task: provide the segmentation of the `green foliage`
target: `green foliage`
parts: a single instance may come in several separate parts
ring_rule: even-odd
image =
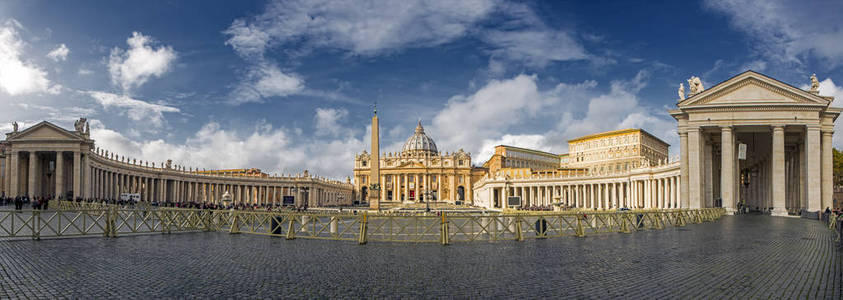
[[[843,152],[833,148],[833,169],[835,185],[838,186],[843,185]]]

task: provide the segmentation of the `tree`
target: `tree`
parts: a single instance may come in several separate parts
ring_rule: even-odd
[[[833,169],[834,185],[839,186],[843,185],[843,152],[833,148]]]

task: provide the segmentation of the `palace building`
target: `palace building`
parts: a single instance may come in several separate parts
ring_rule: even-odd
[[[365,151],[355,156],[354,169],[354,180],[359,202],[378,201],[383,205],[426,201],[462,204],[473,197],[472,175],[473,169],[471,155],[461,149],[455,152],[440,153],[433,139],[426,134],[420,120],[414,132],[403,145],[401,152],[381,153],[379,157]],[[373,145],[378,142],[377,129],[377,115],[373,119]],[[372,178],[372,164],[377,161],[378,177]],[[376,191],[372,187],[380,187]]]
[[[624,171],[639,167],[642,160],[653,164],[667,161],[669,144],[656,137],[642,129],[633,128],[611,131],[589,135],[569,140],[568,145],[569,152],[567,162],[563,167],[576,168],[583,168],[598,173]]]
[[[588,209],[649,208],[679,208],[679,162],[668,162],[668,144],[641,129],[623,129],[589,135],[569,140],[569,154],[558,155],[525,149],[519,152],[542,153],[548,160],[552,154],[557,165],[554,169],[546,169],[543,164],[534,165],[519,162],[514,168],[496,168],[504,158],[494,158],[489,161],[489,173],[475,183],[474,204],[489,209],[507,209],[506,200],[511,197],[519,199],[521,207],[558,207]]]
[[[278,205],[282,204],[312,207],[350,205],[353,200],[353,189],[349,180],[342,182],[315,177],[305,173],[295,176],[265,176],[257,169],[218,171],[201,171],[173,165],[171,161],[156,163],[145,162],[117,155],[96,147],[90,136],[86,120],[80,119],[72,132],[46,121],[23,130],[18,130],[17,123],[13,124],[13,129],[0,144],[3,176],[0,189],[6,196],[53,197],[64,199],[118,199],[124,193],[140,194],[142,201],[212,203],[222,204],[223,195],[230,195],[234,204]]]
[[[560,156],[556,154],[535,150],[504,145],[499,145],[495,147],[495,151],[491,158],[483,165],[490,173],[494,173],[503,168],[529,168],[533,170],[554,170],[559,168],[560,164]]]

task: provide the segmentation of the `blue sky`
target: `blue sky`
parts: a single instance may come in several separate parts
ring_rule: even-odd
[[[89,117],[96,145],[127,156],[159,162],[172,158],[176,163],[201,168],[257,167],[272,173],[297,173],[306,170],[337,179],[350,175],[354,155],[369,147],[368,128],[372,102],[379,103],[383,151],[398,151],[419,118],[442,152],[466,149],[480,165],[500,143],[564,153],[570,138],[605,130],[639,126],[676,146],[675,122],[665,111],[675,106],[677,85],[695,74],[708,87],[750,68],[799,87],[806,85],[812,72],[821,79],[821,93],[843,99],[843,67],[843,22],[839,17],[843,1],[601,1],[545,2],[492,0],[450,1],[311,1],[0,1],[0,130],[9,131],[12,120],[27,125],[46,119],[70,128],[74,118]]]

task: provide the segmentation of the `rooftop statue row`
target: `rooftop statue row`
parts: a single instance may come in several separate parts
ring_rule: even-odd
[[[152,168],[156,168],[155,162],[143,161],[138,162],[137,159],[131,159],[124,156],[120,156],[103,149],[96,148],[94,153],[104,158],[122,163],[143,167]],[[164,169],[173,170],[186,173],[191,173],[196,175],[200,175],[220,177],[242,177],[236,175],[228,174],[224,175],[216,174],[206,174],[200,173],[200,168],[187,167],[180,165],[174,165],[171,159],[167,159],[166,163],[162,163],[158,165],[157,169]],[[311,178],[325,182],[336,183],[343,183],[343,182],[309,174],[309,170],[304,170],[304,172],[299,174],[288,174],[284,177],[284,173],[279,177],[277,173],[270,177],[271,178]],[[205,172],[209,170],[203,168],[201,172]],[[346,183],[350,182],[350,178],[346,178]]]
[[[679,101],[685,100],[687,95],[688,98],[704,91],[704,88],[701,81],[699,77],[693,76],[687,80],[690,90],[686,96],[684,84],[680,83],[678,90]],[[811,83],[811,87],[809,92],[816,94],[818,93],[819,86],[819,82],[815,74],[812,74],[810,78]]]

